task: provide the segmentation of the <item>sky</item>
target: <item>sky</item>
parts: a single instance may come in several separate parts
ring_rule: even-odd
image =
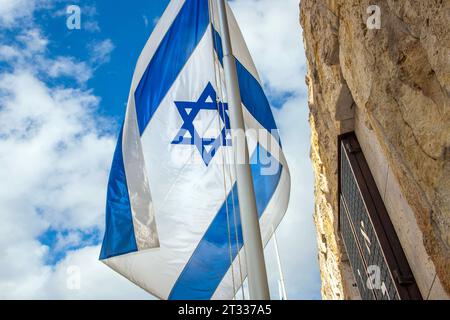
[[[168,4],[168,0],[109,1],[105,0],[0,0],[0,218],[0,299],[153,299],[150,295],[117,274],[98,261],[101,240],[103,236],[106,187],[114,149],[124,114],[135,63],[151,32]],[[313,215],[314,209],[312,165],[309,158],[310,144],[306,85],[304,80],[306,68],[299,17],[298,0],[232,0],[230,4],[235,14],[265,87],[280,133],[292,180],[291,199],[287,213],[277,232],[280,253],[289,299],[320,299],[320,280]],[[265,251],[271,294],[274,299],[278,298],[278,273],[272,240]],[[68,30],[66,7],[77,4],[81,9],[81,30]]]

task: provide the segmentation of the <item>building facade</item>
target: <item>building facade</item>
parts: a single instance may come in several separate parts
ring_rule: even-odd
[[[450,292],[450,24],[450,1],[390,0],[371,1],[361,0],[302,0],[300,5],[304,42],[308,66],[309,103],[312,147],[311,154],[315,172],[315,215],[322,282],[322,295],[324,299],[448,299]]]

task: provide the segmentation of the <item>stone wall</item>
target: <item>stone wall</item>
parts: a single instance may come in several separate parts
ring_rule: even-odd
[[[323,298],[342,299],[359,298],[352,284],[352,275],[337,233],[338,198],[337,193],[337,135],[356,130],[376,181],[413,271],[424,298],[447,297],[450,290],[450,0],[374,0],[301,0],[301,22],[304,33],[304,42],[308,64],[307,82],[309,89],[310,122],[312,131],[312,146],[311,155],[315,172],[315,221],[317,226]],[[371,5],[377,5],[381,10],[381,29],[369,29],[366,22],[369,16],[366,9]]]

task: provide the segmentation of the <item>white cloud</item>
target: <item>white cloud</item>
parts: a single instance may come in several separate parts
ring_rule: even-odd
[[[36,4],[34,0],[0,0],[0,27],[10,27],[14,25],[18,20],[25,19],[31,19],[33,13],[35,9]]]
[[[23,29],[25,28],[32,27],[34,23],[33,19],[33,15],[37,10],[44,9],[48,9],[52,8],[53,2],[56,0],[0,0],[0,28],[7,28],[5,29],[15,28],[19,27]]]
[[[96,32],[100,32],[101,30],[101,29],[98,22],[96,21],[85,21],[82,26],[83,29],[89,32],[93,32],[92,33]]]
[[[14,47],[6,45],[2,45],[1,47],[0,45],[0,62],[1,60],[5,61],[9,61],[17,59],[20,55],[20,54]]]
[[[268,89],[273,90],[275,94],[288,91],[297,91],[304,87],[305,59],[301,38],[301,31],[299,21],[299,0],[285,0],[281,1],[265,0],[234,0],[229,3],[232,8],[256,65],[259,72],[264,82],[268,85]]]
[[[69,252],[66,258],[59,263],[51,272],[47,274],[47,278],[42,283],[39,292],[36,292],[36,297],[46,299],[151,299],[152,297],[143,290],[133,285],[126,279],[111,270],[105,265],[98,261],[99,246],[85,247],[85,248],[75,251]]]
[[[50,88],[28,71],[17,71],[11,74],[5,74],[0,77],[0,103],[2,107],[0,111],[0,160],[1,166],[0,177],[2,181],[9,181],[8,185],[0,185],[0,193],[3,199],[26,199],[29,205],[43,209],[45,218],[54,225],[69,228],[99,227],[101,224],[97,216],[91,213],[103,211],[103,187],[114,144],[112,137],[102,137],[96,128],[93,112],[98,103],[98,98],[85,91],[63,88]],[[87,195],[98,194],[100,199]]]
[[[144,22],[145,27],[147,28],[149,24],[149,21],[146,15],[142,15]]]
[[[44,52],[46,49],[48,44],[48,40],[42,36],[40,29],[34,28],[25,31],[17,36],[17,40],[21,42],[24,48],[23,54],[31,55]]]
[[[111,57],[111,54],[115,47],[111,40],[109,39],[105,39],[107,40],[100,41],[96,41],[90,44],[88,47],[90,51],[91,61],[94,64],[98,66],[99,65],[104,64],[109,62]]]
[[[86,31],[94,33],[102,31],[101,30],[100,25],[96,19],[98,14],[97,9],[94,5],[84,5],[81,7],[82,19],[82,29],[86,30]]]
[[[0,61],[8,62],[11,66],[18,70],[28,70],[31,72],[44,74],[52,78],[66,77],[75,79],[80,84],[84,84],[92,77],[94,68],[93,63],[87,63],[82,61],[78,61],[72,57],[60,56],[52,58],[48,58],[48,48],[49,40],[42,34],[40,30],[36,28],[31,28],[17,35],[13,44],[5,45],[0,45]],[[108,58],[107,56],[103,56],[104,63]],[[109,46],[112,46],[112,41],[104,40],[110,42]],[[105,50],[101,51],[105,54]]]
[[[36,243],[28,243],[21,245],[17,245],[10,249],[5,257],[0,257],[0,262],[5,262],[12,268],[1,268],[0,298],[5,299],[153,299],[150,295],[110,269],[98,260],[99,246],[87,247],[74,251],[69,252],[63,260],[54,267],[42,265],[41,256],[45,254],[46,248]]]
[[[96,114],[100,99],[89,90],[60,85],[54,87],[45,82],[49,78],[70,77],[84,83],[91,76],[92,67],[71,57],[49,57],[48,41],[36,27],[26,29],[8,43],[0,46],[0,61],[10,66],[0,69],[0,215],[0,298],[16,299],[49,298],[149,298],[147,294],[106,267],[98,259],[100,247],[89,247],[67,252],[66,257],[55,265],[47,265],[49,255],[86,245],[83,238],[87,232],[102,234],[104,226],[104,206],[108,173],[116,138],[104,133],[106,121]],[[81,273],[81,290],[69,290],[67,282],[71,275],[67,273],[69,266],[77,266]],[[37,240],[50,229],[58,233],[51,249]]]
[[[298,299],[320,299],[320,281],[318,263],[315,227],[313,222],[314,202],[314,179],[309,154],[310,148],[307,100],[304,94],[299,94],[287,100],[280,110],[275,110],[274,115],[280,130],[284,150],[291,174],[291,195],[289,207],[284,219],[277,232],[280,251],[280,255],[285,268],[285,275],[288,294]],[[267,251],[272,254],[272,270],[276,270],[273,254],[274,249],[269,247]],[[272,288],[276,288],[276,283],[273,283]]]
[[[50,77],[57,78],[62,76],[75,77],[79,83],[84,83],[89,80],[92,76],[92,70],[90,66],[84,62],[76,62],[73,58],[65,57],[59,57],[48,64],[48,73]]]
[[[114,137],[104,137],[95,129],[95,122],[92,112],[99,100],[88,92],[64,88],[50,88],[29,71],[24,70],[0,75],[0,168],[0,209],[2,220],[0,227],[1,268],[0,292],[9,296],[34,297],[54,274],[44,264],[48,248],[39,243],[36,238],[50,227],[63,230],[68,229],[103,230],[102,212],[104,208],[105,190],[110,159],[114,146]]]

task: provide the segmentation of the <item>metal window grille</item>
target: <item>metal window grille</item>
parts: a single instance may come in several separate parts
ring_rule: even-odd
[[[356,137],[354,134],[348,134],[339,138],[339,157],[340,161],[339,172],[339,229],[350,263],[356,283],[362,299],[367,300],[389,300],[422,299],[421,295],[381,197]]]

